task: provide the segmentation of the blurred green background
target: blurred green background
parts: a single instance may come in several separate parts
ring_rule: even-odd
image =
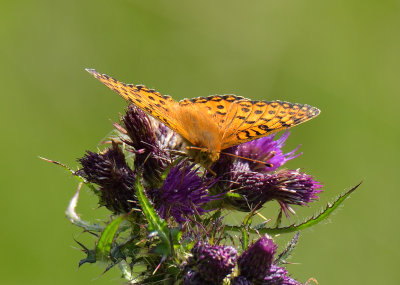
[[[310,104],[320,108],[323,112],[318,118],[293,129],[285,150],[289,151],[299,144],[304,155],[288,163],[290,168],[301,168],[323,182],[325,191],[319,201],[304,209],[297,209],[299,216],[291,221],[300,221],[317,211],[343,191],[363,180],[363,184],[329,221],[303,232],[298,246],[291,261],[299,264],[287,266],[293,276],[303,282],[312,276],[322,284],[399,284],[400,234],[397,210],[400,194],[397,177],[399,156],[400,32],[400,1],[357,1],[353,0],[325,1],[312,0],[302,1],[238,1],[234,0],[202,1],[70,0],[0,1],[0,73],[2,101],[0,107],[2,137],[1,142],[1,239],[0,284],[122,284],[117,269],[99,277],[104,267],[87,265],[77,270],[78,260],[85,256],[75,248],[74,237],[92,247],[93,241],[68,222],[64,215],[64,211],[77,186],[76,180],[61,169],[38,159],[39,155],[63,162],[76,169],[77,160],[87,149],[96,150],[97,145],[111,129],[126,104],[123,100],[84,71],[86,67],[94,68],[129,83],[142,84],[179,98],[231,93],[255,99],[277,99]],[[87,191],[77,209],[86,219],[107,217],[107,211],[96,209],[96,198]]]

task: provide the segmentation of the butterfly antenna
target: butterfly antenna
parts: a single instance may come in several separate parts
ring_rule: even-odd
[[[249,158],[244,157],[229,153],[223,152],[221,152],[219,153],[234,157],[246,160],[253,162],[262,164],[268,167],[273,167],[273,164],[262,161]]]
[[[186,152],[178,150],[170,149],[164,149],[167,151],[173,154],[181,156],[188,157],[188,154]]]
[[[253,162],[262,164],[268,167],[273,167],[273,164],[268,163],[263,161],[253,159],[244,157],[229,153],[224,152],[220,152],[220,154],[223,154],[234,157],[246,160]],[[189,149],[187,150],[194,149],[202,151],[206,151],[209,149],[205,148],[198,147],[192,146],[188,146],[185,148]],[[210,171],[213,174],[216,172]]]

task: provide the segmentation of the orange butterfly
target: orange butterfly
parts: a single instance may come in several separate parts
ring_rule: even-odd
[[[182,136],[188,143],[188,155],[207,169],[219,158],[221,150],[269,135],[275,132],[289,128],[309,120],[320,113],[319,109],[311,106],[281,101],[253,101],[240,96],[230,95],[202,97],[190,99],[184,99],[178,102],[173,100],[170,96],[162,95],[158,92],[141,85],[125,84],[114,79],[93,69],[85,69],[90,73],[129,102],[135,105],[151,116],[157,119]]]

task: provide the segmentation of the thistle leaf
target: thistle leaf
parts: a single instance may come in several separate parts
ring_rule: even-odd
[[[78,174],[78,171],[75,171],[66,165],[60,162],[49,159],[39,156],[39,158],[45,161],[61,167],[67,171],[75,177],[79,182],[84,184],[86,185],[94,191],[94,193],[98,193],[98,189],[95,187],[82,176]]]
[[[112,245],[114,241],[117,234],[118,229],[122,222],[126,219],[128,215],[122,215],[115,219],[110,223],[107,226],[102,233],[97,244],[96,249],[96,256],[97,260],[109,260],[111,256],[111,253]]]
[[[241,231],[241,240],[242,250],[244,251],[248,249],[249,243],[249,234],[247,229],[243,227]]]
[[[172,255],[173,248],[171,244],[172,238],[171,233],[167,225],[166,221],[161,218],[156,212],[154,208],[146,196],[144,192],[143,186],[141,185],[140,178],[139,174],[136,180],[136,194],[139,202],[141,206],[143,212],[148,222],[148,230],[150,233],[154,233],[160,238],[161,242],[156,248],[155,252],[164,256]]]
[[[288,244],[284,251],[279,254],[279,255],[274,262],[274,264],[279,265],[288,263],[286,261],[290,256],[292,251],[293,251],[297,244],[299,239],[300,232],[297,232],[295,235]]]
[[[104,226],[101,226],[97,224],[93,224],[86,221],[82,220],[76,212],[76,208],[79,198],[80,190],[84,182],[80,182],[77,190],[72,199],[71,199],[67,209],[65,213],[70,222],[80,227],[81,227],[87,231],[93,231],[100,232],[104,230]]]
[[[289,226],[285,227],[266,228],[264,223],[248,229],[250,232],[263,234],[265,233],[273,235],[276,234],[280,234],[294,232],[308,228],[317,224],[328,218],[332,213],[335,210],[348,198],[350,194],[356,190],[361,184],[361,182],[355,186],[341,195],[332,203],[328,203],[325,209],[319,214],[308,219],[304,222],[299,224],[293,224]],[[237,226],[227,225],[226,228],[228,230],[240,232],[241,230],[241,226]]]

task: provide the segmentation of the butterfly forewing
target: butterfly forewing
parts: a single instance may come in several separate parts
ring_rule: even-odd
[[[148,114],[157,119],[178,133],[185,137],[186,133],[179,119],[175,117],[175,110],[178,106],[178,103],[169,96],[163,96],[158,92],[141,85],[125,84],[107,75],[98,73],[95,69],[87,69],[88,72],[98,79],[108,87],[116,92],[126,100],[138,107]]]
[[[243,129],[246,128],[248,129],[257,124],[261,118],[265,115],[267,107],[267,103],[262,101],[254,102],[248,100],[246,101],[238,102],[237,106],[237,110],[231,125],[227,126],[224,134],[223,140],[225,141],[234,136]]]

